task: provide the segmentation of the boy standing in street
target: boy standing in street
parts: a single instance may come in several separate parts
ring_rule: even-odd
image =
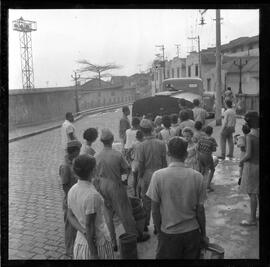
[[[172,137],[168,144],[168,155],[170,158],[170,163],[168,167],[154,172],[146,195],[152,200],[152,214],[154,224],[158,233],[158,245],[156,259],[199,259],[200,255],[200,249],[201,241],[208,244],[208,238],[206,237],[204,204],[203,193],[203,176],[198,172],[185,166],[184,162],[187,155],[187,142],[180,137]]]
[[[130,128],[131,128],[129,119],[128,118],[129,114],[130,116],[130,111],[128,106],[125,106],[122,108],[123,116],[120,120],[119,127],[119,136],[122,146],[122,152],[124,152],[124,147],[126,143],[126,130]]]
[[[74,119],[74,117],[72,113],[71,112],[67,112],[65,117],[66,119],[62,125],[61,131],[62,143],[63,148],[66,149],[67,143],[72,140],[77,140],[77,138],[75,132],[75,126],[73,125]]]

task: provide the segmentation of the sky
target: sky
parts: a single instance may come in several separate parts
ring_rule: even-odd
[[[180,57],[185,57],[192,49],[197,49],[197,42],[189,40],[188,37],[200,36],[200,42],[201,49],[215,46],[216,38],[215,17],[216,11],[208,9],[203,15],[206,25],[199,25],[201,17],[199,9],[126,9],[49,9],[9,9],[9,89],[22,89],[22,83],[19,32],[12,30],[12,21],[21,18],[37,22],[37,31],[32,31],[32,48],[35,88],[62,86],[70,86],[74,84],[71,77],[74,70],[78,70],[83,65],[77,64],[78,60],[85,59],[94,64],[114,63],[122,67],[109,73],[113,75],[131,75],[143,71],[147,71],[158,53],[163,53],[156,45],[165,45],[165,57],[169,60],[177,55],[176,44],[180,44]],[[251,9],[221,9],[222,20],[221,29],[221,43],[223,44],[240,37],[259,35],[259,10]],[[81,77],[91,77],[93,73],[85,73]]]

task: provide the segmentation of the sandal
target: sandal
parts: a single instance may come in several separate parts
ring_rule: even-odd
[[[244,220],[239,224],[242,226],[256,226],[257,224],[256,220],[255,222],[254,222],[246,220]]]

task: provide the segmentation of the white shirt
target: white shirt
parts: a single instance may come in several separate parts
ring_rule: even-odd
[[[234,109],[230,108],[228,108],[224,113],[224,126],[227,127],[232,127],[234,128],[236,124],[236,114]]]
[[[95,231],[96,241],[99,246],[103,245],[106,240],[109,241],[111,240],[108,228],[106,224],[103,211],[104,207],[104,201],[101,195],[98,193],[93,184],[88,181],[79,180],[76,184],[72,186],[68,193],[68,208],[72,210],[73,213],[83,228],[87,227],[86,226],[86,215],[92,214],[96,213],[95,226]],[[85,244],[86,239],[82,233],[78,231],[77,233],[76,242],[79,244]]]
[[[126,143],[124,147],[125,149],[129,149],[133,147],[132,146],[136,143],[136,134],[138,130],[137,129],[133,130],[135,129],[127,129],[126,132]]]
[[[67,120],[66,119],[62,125],[61,131],[62,141],[62,145],[65,150],[66,147],[68,142],[71,141],[70,136],[69,138],[69,133],[73,133],[73,134],[75,138],[76,139],[77,139],[75,135],[75,129],[74,125],[69,121]]]

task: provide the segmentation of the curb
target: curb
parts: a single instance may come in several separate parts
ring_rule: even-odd
[[[112,110],[117,109],[125,105],[129,105],[132,103],[125,103],[120,105],[120,104],[117,106],[110,106],[99,109],[101,110],[95,109],[88,110],[81,112],[80,111],[80,115],[74,118],[74,121],[77,121],[88,115],[94,114],[102,112],[106,112]],[[49,127],[39,130],[33,132],[20,136],[9,139],[9,143],[13,142],[30,137],[36,135],[52,130],[59,128],[62,126],[62,121],[60,124],[50,127]]]

